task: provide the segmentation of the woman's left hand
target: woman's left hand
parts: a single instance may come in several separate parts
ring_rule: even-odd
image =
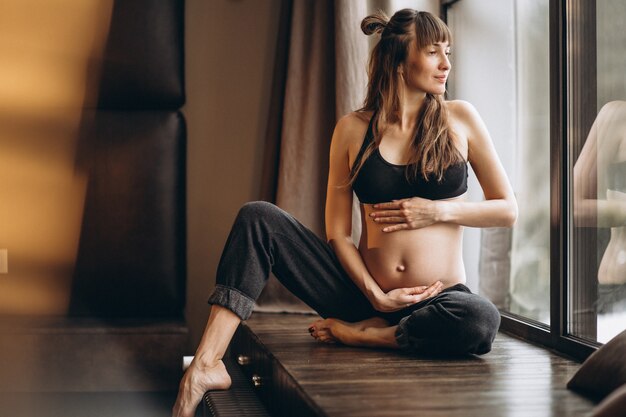
[[[370,213],[370,217],[377,223],[386,224],[391,224],[383,228],[383,232],[391,232],[401,230],[406,230],[417,229],[429,226],[437,222],[438,218],[437,204],[432,200],[416,197],[406,199],[384,203],[378,203],[373,206],[374,210]]]

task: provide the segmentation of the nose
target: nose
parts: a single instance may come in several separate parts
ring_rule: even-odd
[[[439,68],[442,70],[450,70],[451,66],[451,64],[448,55],[447,56],[444,52]]]

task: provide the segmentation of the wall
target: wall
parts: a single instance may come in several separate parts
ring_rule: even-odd
[[[206,301],[214,285],[217,266],[222,249],[237,211],[244,202],[258,199],[264,139],[269,103],[280,7],[279,0],[256,1],[248,0],[186,0],[186,80],[187,102],[183,109],[188,125],[188,212],[188,270],[186,315],[191,334],[190,347],[196,346],[205,324],[209,310]]]
[[[0,150],[0,248],[8,250],[8,274],[0,274],[0,315],[64,315],[68,309],[72,273],[76,259],[87,181],[86,172],[81,172],[76,163],[78,136],[84,103],[94,102],[97,95],[97,80],[98,66],[107,38],[113,4],[112,0],[81,1],[69,0],[42,2],[35,0],[2,1],[0,11]]]

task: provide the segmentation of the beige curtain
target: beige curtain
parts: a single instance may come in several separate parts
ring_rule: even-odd
[[[404,7],[432,9],[437,0],[408,1],[372,0],[364,1],[346,0],[284,0],[281,15],[273,91],[268,124],[262,198],[271,201],[290,213],[325,240],[324,211],[330,142],[335,123],[342,116],[361,107],[364,97],[367,81],[366,67],[370,43],[377,41],[366,36],[360,30],[361,20],[369,13],[379,8],[388,12]],[[291,294],[272,276],[257,303],[257,311],[311,312],[307,306]],[[356,199],[353,211],[353,237],[357,242],[360,232],[360,214]]]
[[[322,0],[324,1],[298,1],[286,3],[283,10],[291,8],[291,17],[283,13],[281,17],[290,19],[290,23],[281,128],[279,135],[280,139],[276,141],[277,129],[268,129],[268,145],[273,141],[279,150],[276,164],[266,157],[265,166],[269,173],[277,165],[275,203],[290,213],[324,239],[324,210],[330,141],[336,120],[343,115],[360,107],[366,84],[366,64],[368,49],[368,40],[359,30],[360,21],[367,13],[367,2]],[[303,312],[311,310],[286,290],[275,278],[271,278],[258,301],[257,310]],[[280,94],[280,80],[274,78],[274,94]],[[285,44],[284,39],[278,39],[278,48]],[[281,21],[281,28],[287,26]],[[266,178],[263,183],[272,182]],[[265,196],[271,195],[265,190]]]

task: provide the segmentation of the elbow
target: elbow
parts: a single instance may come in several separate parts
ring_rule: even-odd
[[[514,198],[508,205],[506,210],[503,216],[503,227],[507,227],[510,228],[514,226],[517,220],[518,216],[518,208],[517,203]]]
[[[579,227],[598,227],[598,217],[597,200],[579,199],[580,200],[575,199],[573,203],[573,214],[574,226]],[[609,214],[606,211],[605,214]]]
[[[342,235],[336,236],[330,235],[332,236],[327,236],[327,242],[335,251],[337,248],[337,246],[340,246],[346,243],[353,245],[354,245],[354,241],[353,243],[352,238],[350,235]]]
[[[573,202],[572,209],[574,225],[576,227],[580,227],[585,223],[584,221],[585,217],[583,208],[580,200],[575,199]]]

